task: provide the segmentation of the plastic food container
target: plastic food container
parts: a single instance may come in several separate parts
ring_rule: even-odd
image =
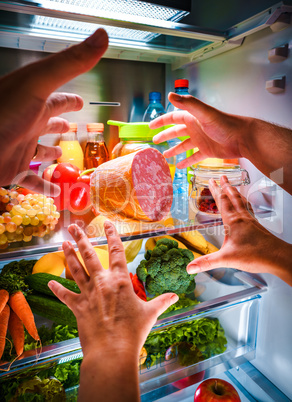
[[[218,166],[214,166],[203,164],[198,164],[194,171],[192,179],[191,178],[192,185],[190,197],[190,201],[196,210],[206,214],[215,214],[220,215],[218,208],[209,188],[209,181],[212,177],[220,187],[220,179],[224,174],[228,179],[231,185],[235,187],[239,187],[250,183],[249,173],[245,169],[241,169],[239,165],[225,164]]]
[[[152,130],[149,127],[149,123],[145,122],[137,122],[129,123],[117,121],[109,120],[107,123],[110,125],[118,126],[119,130],[119,135],[120,141],[114,148],[111,155],[111,159],[126,155],[139,150],[151,147],[156,149],[162,153],[170,147],[167,142],[156,144],[153,143],[153,137],[160,132],[168,127],[162,127],[158,129]],[[172,178],[174,178],[175,168],[175,157],[165,159],[168,163],[170,170]]]

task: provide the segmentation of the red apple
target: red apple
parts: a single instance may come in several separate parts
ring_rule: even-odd
[[[236,390],[233,385],[226,381],[221,379],[215,378],[211,378],[202,382],[198,387],[195,393],[194,398],[194,402],[239,402],[241,401],[237,391]]]

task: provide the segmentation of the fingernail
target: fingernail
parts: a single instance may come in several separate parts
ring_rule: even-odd
[[[54,289],[55,286],[55,282],[53,281],[49,281],[48,284],[48,286],[51,290]]]
[[[199,272],[199,267],[194,264],[193,264],[189,266],[188,265],[187,270],[188,274],[194,274]]]
[[[153,142],[156,143],[160,142],[159,141],[159,135],[155,135],[153,138]]]
[[[105,30],[101,28],[96,31],[96,32],[86,39],[87,44],[88,44],[91,46],[98,48],[104,46],[105,42],[108,41],[108,36]]]
[[[110,221],[105,221],[104,223],[104,227],[106,235],[109,236],[114,235],[115,233],[115,231],[113,225]]]
[[[63,249],[64,251],[69,249],[71,244],[67,241],[64,241],[62,244]]]
[[[171,297],[171,301],[176,302],[179,300],[179,296],[177,294],[173,294]]]
[[[71,224],[68,228],[69,233],[73,236],[83,235],[84,233],[81,228],[77,225],[75,224]]]

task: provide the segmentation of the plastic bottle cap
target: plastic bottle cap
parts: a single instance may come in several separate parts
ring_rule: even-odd
[[[150,102],[152,100],[159,100],[160,102],[161,98],[161,93],[159,92],[150,92],[149,94],[149,98]]]
[[[179,80],[175,80],[175,88],[183,87],[184,88],[188,88],[189,86],[189,81],[186,79],[177,79]]]
[[[77,123],[69,123],[69,127],[70,127],[68,131],[71,132],[76,132],[77,130]]]
[[[86,127],[87,127],[87,131],[90,132],[95,132],[93,131],[102,132],[104,131],[104,124],[102,123],[88,123]]]

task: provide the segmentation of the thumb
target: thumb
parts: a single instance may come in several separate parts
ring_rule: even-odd
[[[168,97],[170,102],[176,107],[183,110],[187,111],[197,118],[202,124],[207,124],[213,121],[220,112],[216,109],[202,102],[196,98],[190,95],[180,95],[176,93],[171,92]]]
[[[216,268],[228,267],[224,251],[222,249],[218,251],[201,257],[197,258],[190,263],[188,265],[186,269],[189,274],[195,274],[201,272],[203,272]]]
[[[19,70],[15,73],[21,81],[25,79],[30,92],[40,98],[45,99],[54,91],[61,86],[75,77],[93,68],[98,62],[108,47],[108,35],[104,29],[99,29],[84,41],[65,50],[45,58],[32,64],[28,65],[21,69],[21,74]]]
[[[152,313],[156,318],[162,314],[169,307],[173,304],[177,302],[179,299],[178,295],[174,293],[166,293],[156,297],[147,303],[148,309],[149,307]]]

